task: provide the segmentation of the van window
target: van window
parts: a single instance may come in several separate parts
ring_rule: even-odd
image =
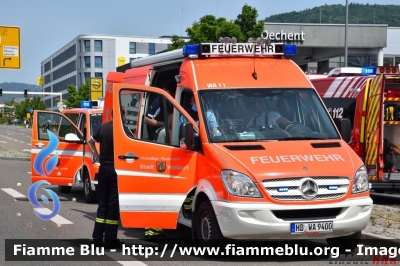
[[[120,94],[120,104],[128,110],[128,115],[125,123],[135,136],[136,139],[170,146],[179,147],[179,128],[182,121],[187,121],[187,118],[167,99],[163,95],[151,92],[144,93],[133,90],[123,89]],[[155,127],[145,123],[145,119],[146,117],[163,122],[164,125]]]
[[[201,110],[210,141],[215,142],[248,141],[288,140],[299,139],[339,139],[340,137],[322,103],[313,89],[225,89],[223,90],[208,90],[199,92]]]
[[[90,126],[91,124],[90,132],[90,136],[93,135],[97,131],[100,126],[102,122],[102,114],[100,113],[90,114]]]
[[[38,140],[49,140],[48,131],[52,132],[56,136],[61,140],[65,139],[66,134],[71,133],[77,134],[78,133],[72,123],[70,122],[59,114],[47,113],[40,112],[37,116],[37,120]]]

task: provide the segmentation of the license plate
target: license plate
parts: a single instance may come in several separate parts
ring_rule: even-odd
[[[325,222],[320,222],[300,223],[291,223],[290,226],[290,230],[291,234],[315,234],[333,232],[333,222],[331,221],[323,221]]]

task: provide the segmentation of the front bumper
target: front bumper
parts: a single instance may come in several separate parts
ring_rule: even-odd
[[[226,238],[237,239],[319,239],[338,237],[352,234],[366,228],[370,218],[372,210],[372,200],[369,196],[365,198],[353,199],[336,203],[312,205],[281,205],[270,203],[241,203],[237,203],[218,201],[211,201],[222,233]],[[272,211],[279,210],[326,209],[329,208],[341,208],[340,212],[335,218],[331,218],[314,220],[300,220],[290,219],[290,221],[277,218]],[[290,234],[290,223],[297,222],[310,222],[312,221],[318,222],[327,221],[333,221],[333,232],[317,234]]]

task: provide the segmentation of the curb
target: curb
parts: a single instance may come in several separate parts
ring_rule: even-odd
[[[394,245],[399,245],[400,241],[400,239],[396,239],[373,233],[366,232],[362,232],[361,235],[361,239],[364,239],[369,240],[367,239],[381,240],[390,243]]]
[[[26,157],[0,157],[0,160],[12,160],[25,161],[29,161],[31,160],[30,156],[28,159],[28,157],[24,158]]]

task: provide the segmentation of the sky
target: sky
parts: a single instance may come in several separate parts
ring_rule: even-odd
[[[271,15],[295,11],[300,11],[318,6],[336,4],[346,5],[346,0],[244,0],[203,0],[199,1],[189,0],[64,0],[14,0],[10,1],[0,0],[0,26],[15,26],[20,28],[20,36],[21,68],[17,69],[0,68],[0,83],[7,82],[17,82],[37,85],[37,79],[40,75],[40,63],[81,34],[100,34],[126,36],[149,36],[156,37],[175,34],[181,36],[187,36],[185,30],[201,17],[205,15],[212,15],[234,20],[241,11],[245,3],[258,10],[258,19],[262,20]],[[351,2],[365,4],[389,4],[400,5],[399,0],[347,0]]]

